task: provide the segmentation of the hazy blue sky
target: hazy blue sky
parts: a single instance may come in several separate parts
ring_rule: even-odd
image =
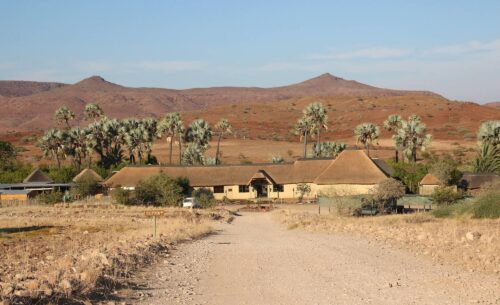
[[[487,101],[500,100],[500,1],[421,1],[244,1],[83,1],[42,1],[0,0],[0,79],[13,79],[74,82],[91,75],[100,75],[109,80],[123,85],[180,88],[227,85],[268,87],[301,81],[326,72],[345,78],[383,87],[402,89],[425,89],[434,91],[453,99]]]

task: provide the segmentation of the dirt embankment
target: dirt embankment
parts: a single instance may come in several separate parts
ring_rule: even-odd
[[[212,218],[227,217],[226,214],[195,213],[178,209],[164,209],[165,216],[157,219],[157,238],[153,238],[153,219],[145,216],[144,212],[147,208],[136,207],[132,208],[110,205],[97,206],[77,205],[77,207],[0,207],[0,303],[6,304],[19,302],[50,301],[58,303],[68,300],[79,300],[83,302],[109,294],[121,282],[140,269],[168,253],[174,243],[199,237],[212,232]]]
[[[408,250],[417,255],[423,255],[431,258],[438,263],[447,263],[459,265],[466,270],[487,272],[500,275],[500,220],[482,220],[466,218],[460,219],[439,219],[427,214],[397,215],[378,217],[366,217],[362,218],[342,217],[331,215],[318,215],[297,211],[282,211],[277,212],[276,217],[290,229],[302,229],[312,232],[347,233],[365,237],[381,243],[395,246]]]

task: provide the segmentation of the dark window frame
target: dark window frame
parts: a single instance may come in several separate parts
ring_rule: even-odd
[[[214,194],[219,193],[217,194],[224,193],[224,186],[222,185],[217,185],[219,186],[214,186],[213,188],[213,192]]]
[[[250,192],[250,188],[249,185],[239,185],[238,188],[239,193],[248,193]]]
[[[284,185],[282,184],[273,184],[273,192],[284,192]]]

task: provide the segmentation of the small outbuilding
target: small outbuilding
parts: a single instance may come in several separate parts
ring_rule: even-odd
[[[425,196],[432,195],[437,187],[439,187],[441,184],[440,180],[434,175],[430,173],[428,173],[428,174],[424,176],[422,180],[419,183],[419,194]]]
[[[99,183],[103,181],[104,179],[97,173],[93,170],[89,168],[85,168],[87,169],[82,170],[78,175],[73,178],[73,182],[77,183],[83,181],[88,180],[92,180]]]
[[[480,192],[482,187],[488,184],[493,183],[500,183],[500,176],[494,173],[464,173],[459,183],[459,187],[467,191],[472,194],[476,194]]]

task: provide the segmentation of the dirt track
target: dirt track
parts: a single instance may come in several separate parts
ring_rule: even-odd
[[[237,218],[233,224],[221,226],[219,233],[203,240],[182,245],[163,263],[146,271],[138,279],[145,287],[132,293],[136,296],[129,302],[143,304],[209,304],[214,305],[237,304],[406,304],[500,304],[500,280],[498,276],[466,272],[450,266],[441,266],[424,259],[415,257],[411,253],[391,249],[369,241],[348,236],[316,234],[288,230],[273,220],[270,214],[248,214]]]

